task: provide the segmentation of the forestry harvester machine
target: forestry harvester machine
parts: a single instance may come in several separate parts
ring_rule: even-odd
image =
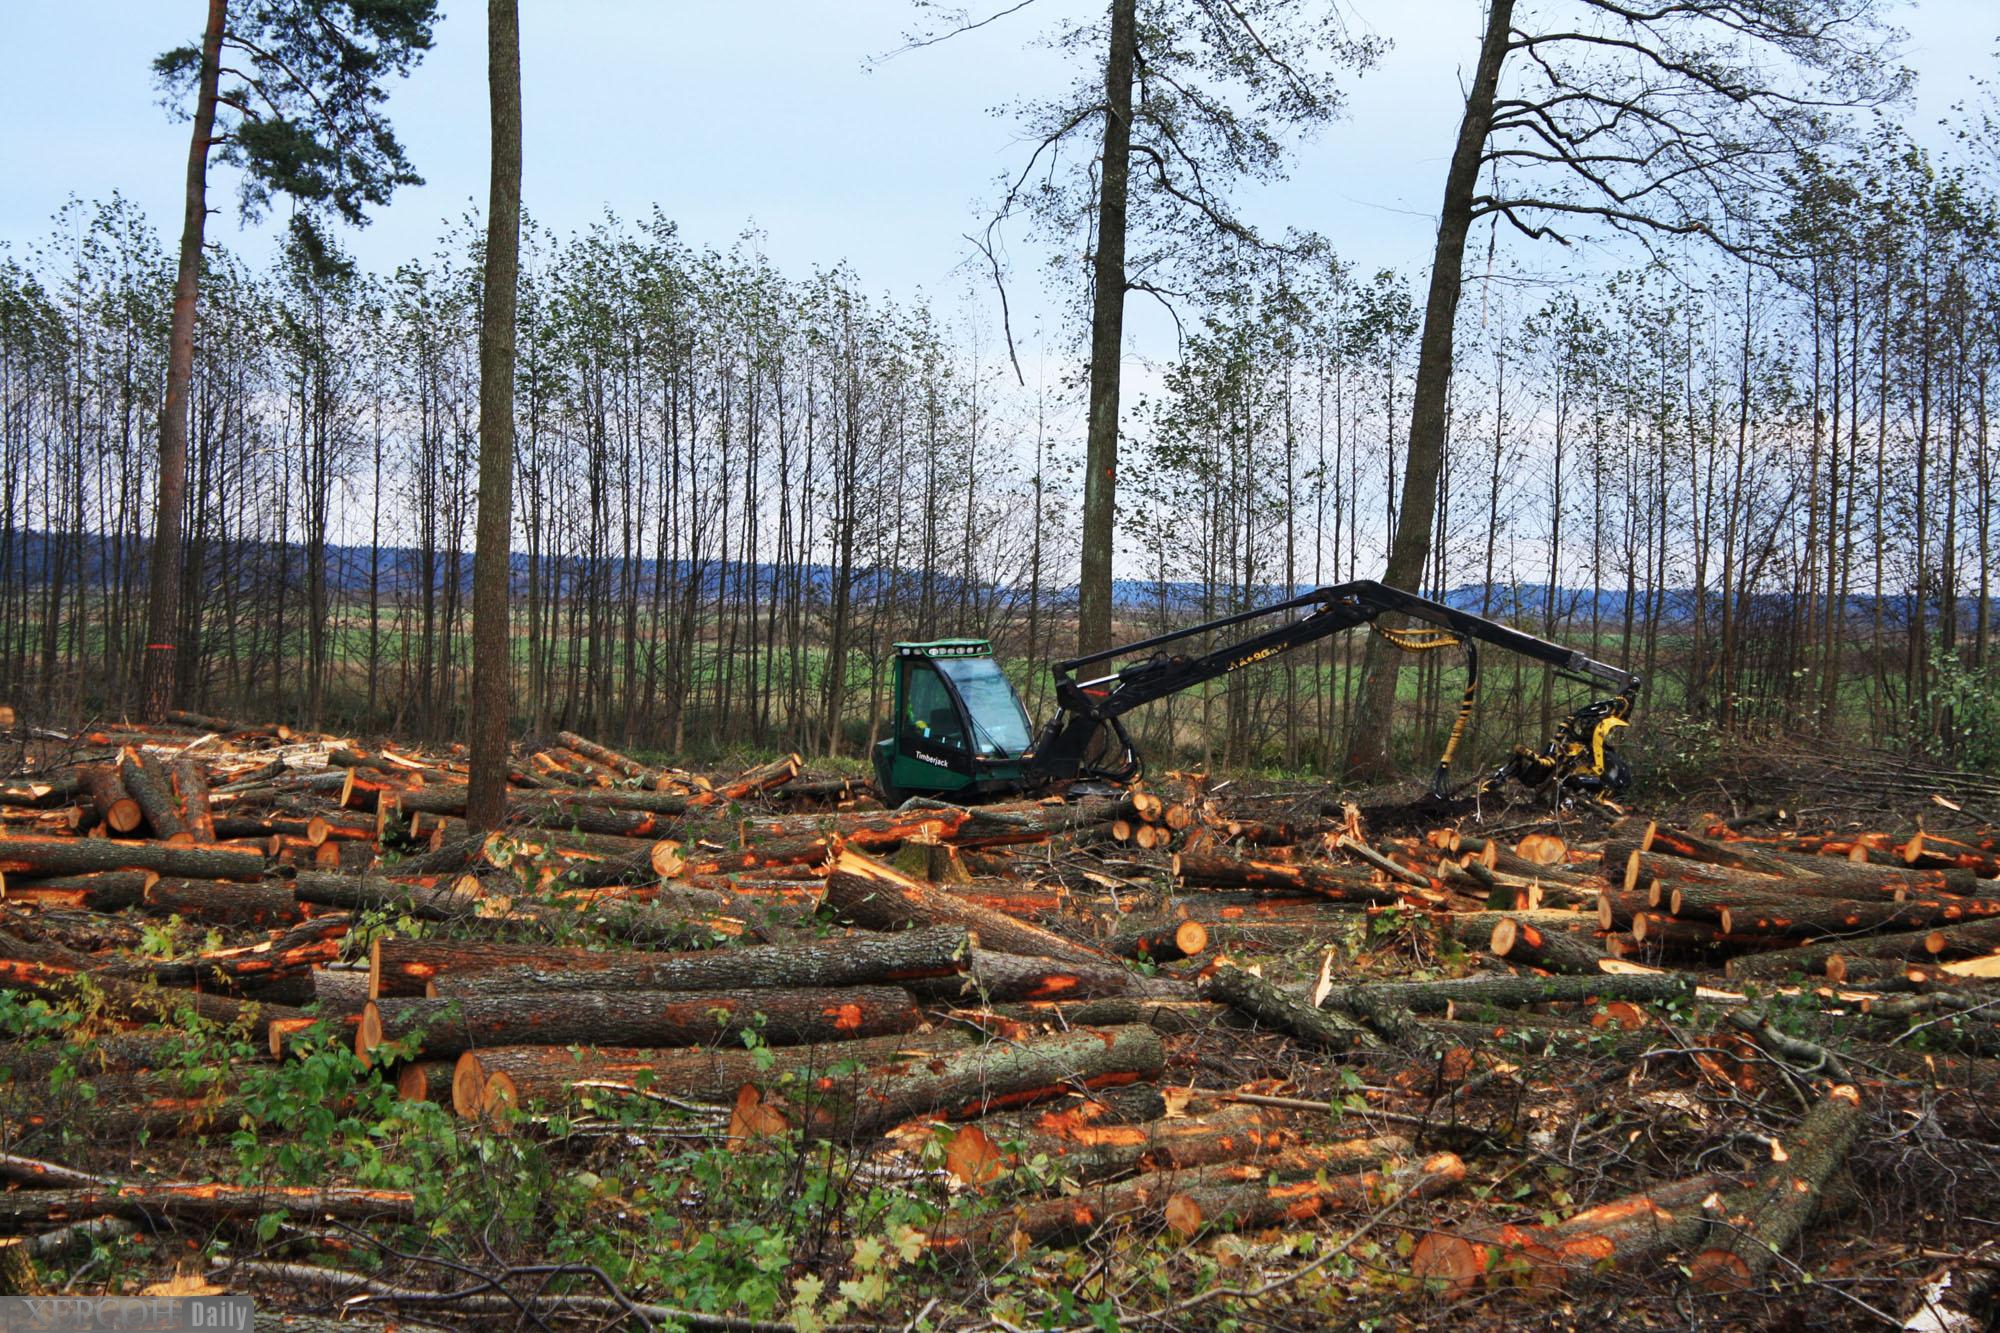
[[[1614,692],[1571,713],[1541,751],[1518,745],[1508,762],[1482,779],[1480,794],[1495,792],[1510,779],[1594,800],[1617,794],[1630,782],[1630,771],[1615,747],[1617,731],[1626,727],[1641,677],[1536,636],[1369,579],[1329,586],[1274,604],[1053,665],[1056,713],[1037,733],[986,640],[952,639],[895,645],[894,733],[875,746],[874,762],[879,788],[892,805],[915,795],[965,802],[1072,781],[1130,782],[1142,774],[1142,759],[1121,718],[1134,708],[1365,624],[1402,650],[1415,652],[1463,645],[1468,684],[1431,786],[1430,797],[1442,801],[1453,796],[1451,763],[1475,704],[1479,683],[1479,643],[1491,644],[1553,667],[1564,677]],[[1196,654],[1171,650],[1182,641],[1276,617],[1280,622]],[[1399,631],[1374,624],[1384,614],[1402,614],[1425,625]],[[1113,669],[1113,658],[1137,658]],[[1086,667],[1103,673],[1077,679]]]

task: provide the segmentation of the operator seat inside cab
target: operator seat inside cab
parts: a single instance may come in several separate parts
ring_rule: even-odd
[[[910,672],[905,698],[904,728],[914,736],[934,743],[964,749],[966,741],[958,709],[938,671],[927,664],[913,666]]]

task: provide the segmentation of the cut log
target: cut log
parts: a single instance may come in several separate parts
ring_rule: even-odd
[[[261,856],[233,848],[177,846],[164,843],[58,837],[8,836],[0,839],[0,874],[26,876],[74,875],[109,870],[151,870],[160,874],[194,878],[253,880],[261,878],[266,864]]]
[[[350,1222],[411,1222],[416,1215],[412,1195],[401,1191],[287,1186],[237,1186],[218,1183],[174,1184],[134,1184],[102,1189],[9,1191],[0,1194],[0,1230],[16,1233],[112,1215],[142,1220],[159,1217],[205,1223],[236,1219],[250,1219],[281,1210],[300,1220],[335,1219]]]
[[[1721,1214],[1689,1268],[1694,1282],[1711,1290],[1744,1290],[1756,1284],[1777,1259],[1810,1224],[1829,1180],[1844,1166],[1849,1151],[1866,1117],[1856,1088],[1842,1084],[1830,1090],[1792,1133],[1780,1139],[1784,1157],[1772,1164],[1752,1190],[1725,1198]]]
[[[180,803],[187,825],[196,843],[208,844],[216,841],[209,789],[199,761],[189,754],[183,754],[176,759],[171,769],[174,792]]]
[[[397,1073],[395,1082],[398,1098],[404,1101],[428,1102],[444,1106],[452,1105],[455,1068],[456,1062],[443,1060],[422,1060],[405,1064]]]
[[[1186,1237],[1206,1228],[1251,1230],[1336,1212],[1364,1210],[1407,1195],[1421,1196],[1444,1191],[1464,1178],[1464,1165],[1447,1153],[1413,1166],[1397,1166],[1383,1172],[1350,1172],[1295,1184],[1266,1184],[1271,1169],[1262,1157],[1240,1163],[1219,1163],[1191,1170],[1163,1170],[1058,1198],[1031,1202],[1008,1213],[958,1223],[937,1234],[929,1243],[935,1251],[948,1254],[1021,1254],[1030,1247],[1080,1241],[1106,1225],[1129,1222],[1151,1230],[1163,1225]]]
[[[1489,937],[1488,948],[1496,956],[1554,972],[1586,976],[1600,974],[1605,952],[1594,940],[1578,932],[1544,930],[1534,924],[1506,916],[1495,924]]]
[[[1902,960],[1925,960],[1931,956],[1927,947],[1932,932],[1915,931],[1893,933],[1860,938],[1825,940],[1783,949],[1739,955],[1725,961],[1725,972],[1733,980],[1781,981],[1793,976],[1813,977],[1823,974],[1828,959],[1837,953],[1845,956]]]
[[[1418,1013],[1452,1013],[1465,1018],[1484,1006],[1517,1007],[1554,1002],[1621,1001],[1639,1003],[1662,1003],[1692,998],[1698,981],[1694,974],[1665,972],[1627,975],[1481,976],[1438,981],[1369,983],[1363,989]]]
[[[802,767],[800,755],[792,754],[752,769],[696,799],[703,804],[741,800],[758,793],[782,786],[798,776]]]
[[[371,986],[375,995],[419,992],[430,982],[441,996],[537,991],[716,990],[898,984],[961,975],[968,966],[970,939],[961,927],[931,927],[901,932],[687,953],[599,952],[448,940],[377,939],[371,947]]]
[[[477,1047],[528,1043],[668,1046],[740,1041],[749,1032],[771,1046],[804,1044],[911,1031],[922,1017],[905,991],[887,986],[835,989],[579,992],[474,995],[449,998],[385,998],[368,1003],[356,1033],[356,1053],[367,1061],[381,1043],[414,1039],[423,1058],[443,1059]]]
[[[1032,1025],[1029,1030],[1062,1030],[1075,1027],[1147,1026],[1163,1034],[1205,1031],[1217,1025],[1248,1026],[1248,1020],[1226,1004],[1204,1000],[1186,1000],[1145,997],[1114,997],[1079,1001],[1030,1002],[998,1006],[981,1013],[955,1015],[992,1030],[986,1019],[1001,1020],[1001,1031],[1007,1031],[1006,1024]]]
[[[460,1055],[455,1063],[450,1102],[461,1118],[476,1119],[538,1104],[561,1110],[590,1085],[635,1089],[707,1103],[729,1104],[746,1083],[781,1090],[830,1086],[833,1081],[858,1081],[858,1070],[883,1068],[905,1061],[930,1060],[943,1053],[964,1050],[976,1044],[974,1035],[961,1029],[933,1033],[867,1038],[822,1045],[774,1048],[761,1053],[739,1048],[666,1049],[591,1047],[580,1048],[544,1045],[483,1048]]]
[[[10,903],[31,904],[42,907],[63,907],[96,912],[111,912],[138,905],[147,886],[159,878],[152,871],[105,871],[75,875],[64,875],[32,880],[15,879],[0,887],[0,897]]]
[[[10,986],[39,993],[64,994],[80,977],[87,977],[103,994],[107,1010],[114,1015],[141,1020],[173,1019],[183,1008],[192,1009],[199,1017],[225,1027],[255,1018],[268,1019],[298,1017],[296,1010],[272,1004],[262,1005],[224,996],[144,984],[105,974],[103,961],[54,944],[32,943],[13,935],[0,934],[0,987]]]
[[[1323,1010],[1281,990],[1266,980],[1233,965],[1223,965],[1199,983],[1198,991],[1202,999],[1228,1005],[1262,1025],[1323,1049],[1339,1052],[1378,1048],[1380,1044],[1368,1027],[1342,1013]]]
[[[114,834],[129,834],[140,828],[146,818],[139,804],[126,789],[116,767],[108,764],[87,766],[78,770],[85,789],[89,794],[99,822]]]
[[[120,776],[127,790],[141,807],[147,824],[156,839],[171,842],[192,842],[193,838],[175,804],[170,783],[158,761],[147,752],[127,749],[120,760]]]
[[[1098,1182],[1136,1171],[1184,1170],[1243,1159],[1278,1147],[1292,1139],[1277,1128],[1277,1116],[1260,1108],[1238,1104],[1189,1110],[1187,1118],[1123,1124],[1112,1119],[1103,1103],[1088,1101],[1041,1111],[988,1116],[955,1132],[946,1153],[946,1168],[967,1184],[986,1184],[1004,1165],[1043,1157],[1071,1181]],[[1360,1140],[1384,1148],[1380,1155],[1352,1163],[1364,1167],[1408,1151],[1407,1139]]]
[[[556,738],[562,746],[624,777],[640,779],[649,786],[661,776],[659,771],[571,731],[559,731]]]
[[[1703,1224],[1700,1203],[1725,1184],[1723,1177],[1701,1176],[1673,1182],[1587,1208],[1555,1223],[1484,1223],[1423,1233],[1411,1255],[1411,1274],[1428,1283],[1441,1284],[1444,1294],[1461,1295],[1482,1284],[1556,1288],[1573,1277],[1626,1265],[1683,1244]]]
[[[1148,985],[1172,986],[1163,980],[1145,984],[1121,964],[1010,954],[976,947],[971,950],[966,975],[908,983],[916,995],[959,1004],[975,998],[988,1003],[1095,998],[1123,995]]]
[[[1716,866],[1785,878],[1796,877],[1798,872],[1779,858],[1752,845],[1741,842],[1722,842],[1649,823],[1638,845],[1642,852],[1663,854]]]
[[[1395,889],[1378,883],[1370,872],[1351,867],[1296,864],[1247,858],[1219,849],[1195,851],[1185,849],[1171,860],[1172,871],[1182,884],[1271,889],[1309,893],[1336,901],[1389,905],[1401,903],[1401,896]]]
[[[859,853],[842,850],[828,879],[822,901],[844,919],[873,930],[892,930],[921,925],[951,925],[971,932],[981,947],[1001,952],[1085,962],[1103,962],[1108,957],[1100,951],[995,911],[975,906],[946,890],[917,881]]]
[[[1000,1109],[1030,1105],[1084,1089],[1112,1087],[1155,1079],[1164,1067],[1164,1052],[1157,1034],[1148,1028],[1132,1026],[1101,1029],[1085,1028],[1024,1042],[996,1042],[923,1060],[873,1069],[851,1090],[835,1089],[803,1113],[806,1126],[821,1137],[869,1138],[911,1118],[966,1119]]]
[[[1200,922],[1192,919],[1167,922],[1145,922],[1122,927],[1107,938],[1105,944],[1108,951],[1121,957],[1160,962],[1196,957],[1207,951],[1209,940],[1208,929]]]
[[[1174,1191],[1162,1210],[1168,1227],[1185,1238],[1207,1229],[1240,1231],[1295,1224],[1330,1213],[1376,1211],[1395,1201],[1431,1198],[1456,1188],[1466,1178],[1465,1164],[1452,1153],[1438,1153],[1417,1162],[1385,1171],[1328,1177],[1294,1184],[1267,1184],[1260,1181],[1191,1183]]]
[[[143,891],[143,903],[150,911],[177,915],[192,920],[262,928],[292,926],[306,918],[304,908],[291,889],[282,886],[174,877],[159,879]]]
[[[2000,951],[2000,919],[1991,917],[1932,930],[1924,937],[1924,952],[1934,958],[1951,959],[1969,958]]]

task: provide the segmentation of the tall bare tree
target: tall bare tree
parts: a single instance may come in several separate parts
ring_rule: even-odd
[[[1525,236],[1568,243],[1571,226],[1593,223],[1626,232],[1705,237],[1738,248],[1752,244],[1760,209],[1801,147],[1826,133],[1829,112],[1895,97],[1908,81],[1892,61],[1894,33],[1880,23],[1893,0],[1508,0],[1488,0],[1482,42],[1446,178],[1432,265],[1399,516],[1383,579],[1414,591],[1431,556],[1436,496],[1445,447],[1464,251],[1472,227],[1482,219],[1504,220]],[[1399,662],[1392,646],[1373,636],[1366,651],[1362,710],[1350,742],[1349,767],[1361,776],[1387,777]]]
[[[978,243],[998,277],[998,233],[1016,212],[1027,211],[1059,245],[1086,236],[1089,397],[1079,577],[1079,649],[1090,653],[1111,645],[1124,314],[1127,294],[1138,291],[1169,304],[1227,283],[1228,248],[1264,244],[1233,208],[1229,195],[1237,182],[1281,177],[1288,159],[1286,133],[1307,130],[1337,115],[1342,101],[1333,70],[1372,64],[1381,43],[1348,35],[1339,6],[1315,0],[1110,0],[1099,20],[1059,23],[1047,39],[1087,70],[1064,96],[1017,106],[1036,145],[1018,174],[1002,182],[1003,196]],[[958,10],[942,10],[944,32],[911,37],[910,46],[925,46],[981,27],[1033,4],[1026,0],[977,21]],[[920,10],[942,11],[933,0],[918,0]]]
[[[514,446],[515,333],[521,216],[522,123],[518,0],[489,0],[490,196],[485,252],[480,352],[480,424],[478,501],[474,571],[470,781],[466,817],[474,828],[495,828],[504,817],[512,672],[510,610],[512,461]]]

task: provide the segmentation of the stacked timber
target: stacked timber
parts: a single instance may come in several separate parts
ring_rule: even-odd
[[[926,1247],[971,1262],[1133,1225],[1196,1240],[1220,1230],[1382,1217],[1408,1233],[1408,1276],[1444,1292],[1562,1285],[1681,1262],[1710,1289],[1753,1287],[1813,1228],[1874,1096],[1854,1068],[1917,1068],[1896,1040],[1921,1025],[1947,1060],[2000,1058],[1986,981],[2000,973],[2000,892],[1991,837],[1649,825],[1377,830],[1324,793],[1256,796],[1180,774],[1122,791],[958,807],[918,799],[887,810],[866,783],[780,758],[737,774],[696,773],[565,732],[515,755],[500,829],[469,828],[462,755],[188,717],[182,730],[120,728],[68,738],[65,760],[0,785],[0,981],[59,1002],[88,988],[98,1009],[94,1123],[103,1134],[201,1135],[248,1115],[235,1070],[196,1096],[175,1081],[173,1029],[189,1013],[243,1030],[269,1062],[337,1042],[405,1098],[445,1104],[470,1126],[526,1135],[587,1122],[609,1100],[667,1107],[732,1140],[804,1136],[910,1169],[914,1144],[943,1142],[958,1189],[1008,1188],[1007,1206],[940,1224]],[[1576,1106],[1588,1078],[1679,1093],[1688,1081],[1753,1099],[1773,1062],[1813,1098],[1781,1100],[1782,1152],[1759,1170],[1735,1160],[1673,1178],[1611,1180],[1597,1197],[1526,1215],[1443,1199],[1505,1178],[1510,1127],[1464,1128],[1484,1090]],[[16,1095],[9,1125],[30,1143],[55,1136],[65,1107],[28,1087],[49,1072],[42,1050],[0,1050]],[[1759,1007],[1774,989],[1806,999],[1877,1053],[1850,1067],[1825,1032],[1803,1037]],[[210,1216],[171,1192],[159,1206]],[[12,1219],[51,1215],[18,1201]]]

